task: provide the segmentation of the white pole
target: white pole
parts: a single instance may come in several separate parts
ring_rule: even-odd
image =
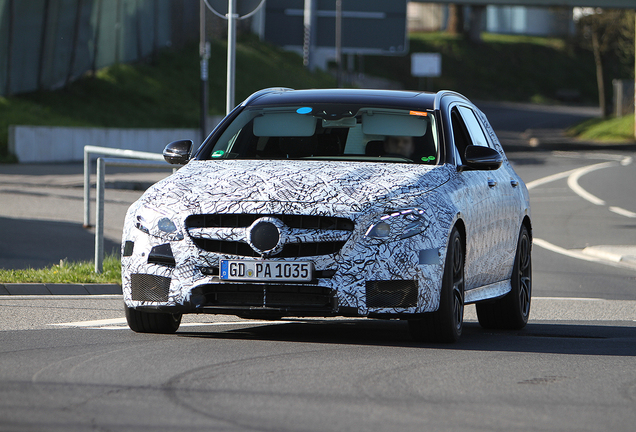
[[[210,51],[209,44],[206,40],[206,26],[205,11],[206,7],[203,0],[200,0],[200,42],[199,46],[200,58],[200,70],[201,90],[200,101],[201,105],[200,110],[200,138],[202,143],[205,140],[207,133],[208,97],[208,63],[210,55]]]
[[[316,14],[317,0],[304,0],[304,16],[303,20],[304,24],[303,55],[303,64],[311,71],[315,70],[315,47],[316,43],[315,39],[316,29]]]
[[[97,158],[97,168],[96,215],[95,238],[95,273],[102,273],[103,269],[104,250],[103,237],[104,211],[104,194],[105,172],[105,161],[101,158]]]
[[[337,67],[337,84],[339,88],[343,87],[342,76],[342,0],[336,0],[335,35],[335,51]]]
[[[90,155],[85,146],[84,151],[84,188],[83,193],[84,197],[83,201],[84,209],[84,215],[83,228],[90,228]]]
[[[228,0],[228,43],[227,66],[227,83],[226,114],[228,114],[234,107],[235,71],[235,56],[236,34],[236,21],[237,17],[236,12],[236,0]]]

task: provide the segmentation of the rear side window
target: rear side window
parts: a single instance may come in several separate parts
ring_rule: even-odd
[[[471,109],[462,106],[458,106],[458,109],[471,136],[473,145],[489,147],[488,141],[479,122],[476,117],[474,113]]]

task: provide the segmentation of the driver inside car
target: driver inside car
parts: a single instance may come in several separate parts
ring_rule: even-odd
[[[415,147],[411,136],[387,136],[384,141],[384,151],[386,156],[396,155],[408,158],[411,158],[414,152]]]

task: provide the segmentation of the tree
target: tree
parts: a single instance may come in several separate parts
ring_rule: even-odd
[[[448,33],[456,35],[463,34],[464,32],[464,24],[463,5],[453,4],[448,4],[448,13],[447,24],[446,29]]]
[[[481,43],[482,20],[483,14],[486,8],[486,5],[471,5],[469,14],[467,16],[469,23],[468,31],[465,26],[465,15],[464,6],[460,4],[448,4],[448,14],[446,30],[448,33],[456,35],[461,35],[468,38],[471,42],[477,43]]]
[[[608,105],[606,101],[605,72],[607,65],[607,57],[612,56],[622,62],[631,60],[633,65],[634,44],[634,12],[630,11],[595,8],[584,8],[578,20],[579,33],[582,37],[581,42],[583,46],[593,52],[596,70],[599,99],[599,106],[604,117],[609,114]],[[627,52],[631,50],[631,55]]]

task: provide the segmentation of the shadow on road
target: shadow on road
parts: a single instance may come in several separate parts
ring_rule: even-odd
[[[454,344],[423,344],[414,342],[409,336],[407,323],[402,321],[358,320],[349,321],[309,321],[244,328],[222,332],[178,332],[177,336],[191,338],[249,340],[301,342],[308,343],[427,348],[451,350],[518,352],[585,355],[622,356],[636,356],[636,327],[585,323],[579,324],[543,323],[529,324],[522,331],[495,331],[482,329],[477,323],[465,323],[463,336]]]
[[[71,261],[90,261],[94,259],[95,237],[94,232],[84,229],[80,224],[67,222],[10,218],[0,217],[0,268],[9,269],[41,268],[59,263],[62,258]],[[106,254],[119,251],[119,244],[108,240],[104,238],[104,249]]]

